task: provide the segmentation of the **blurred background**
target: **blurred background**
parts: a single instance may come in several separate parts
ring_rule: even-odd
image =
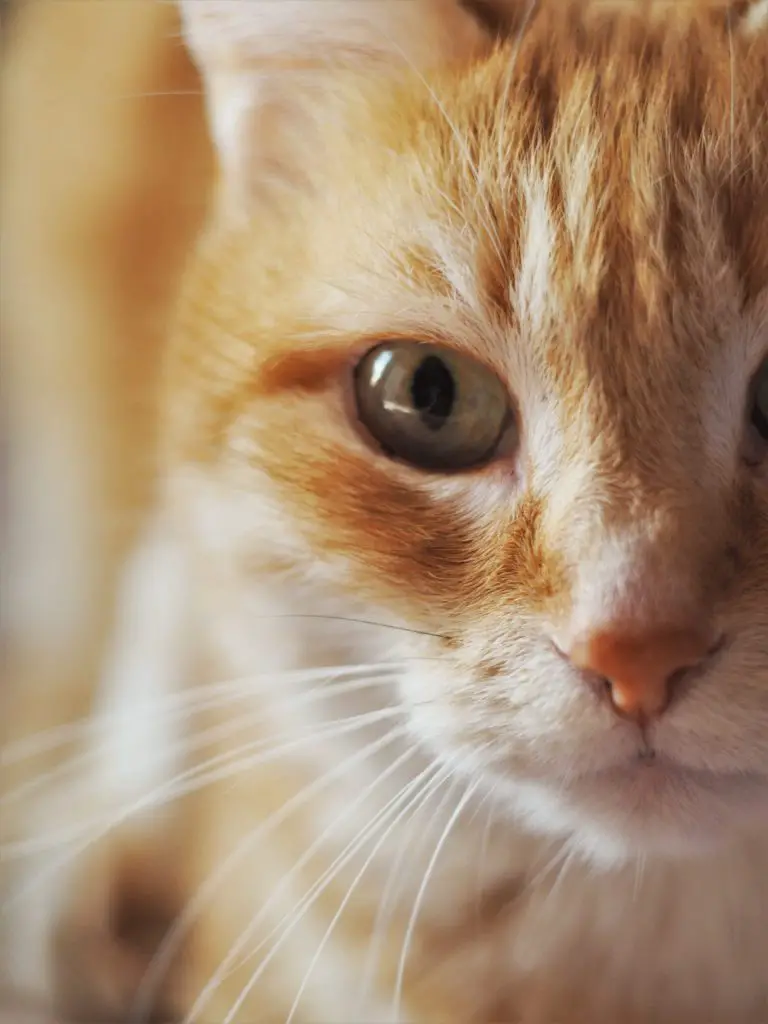
[[[116,582],[122,561],[151,503],[156,480],[157,394],[166,329],[185,256],[204,219],[213,176],[199,81],[182,45],[175,5],[157,0],[0,0],[1,79],[0,114],[0,305],[2,534],[0,560],[0,854],[31,833],[28,801],[12,797],[77,754],[74,747],[42,746],[34,756],[6,756],[26,738],[88,717],[114,618]],[[21,933],[34,914],[20,903],[7,915],[4,905],[37,865],[31,858],[0,856],[0,1022],[21,1024],[32,1011],[41,968],[27,956]]]

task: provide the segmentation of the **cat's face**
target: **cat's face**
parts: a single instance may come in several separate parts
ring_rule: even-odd
[[[768,97],[768,41],[705,17],[650,29],[627,19],[578,27],[544,5],[498,51],[422,76],[415,68],[322,76],[296,51],[299,102],[279,90],[232,128],[232,81],[243,104],[240,59],[208,58],[213,113],[238,214],[253,189],[253,216],[223,217],[212,229],[188,283],[173,381],[177,453],[213,495],[221,529],[207,543],[224,557],[235,594],[246,594],[254,576],[269,572],[329,599],[331,609],[413,629],[396,637],[397,654],[414,658],[398,684],[415,733],[434,751],[473,767],[540,830],[570,833],[596,857],[695,848],[768,820]],[[446,64],[430,4],[423,4],[420,65]],[[455,52],[483,49],[474,28],[460,19],[448,35]],[[268,95],[280,74],[261,70],[251,94]]]

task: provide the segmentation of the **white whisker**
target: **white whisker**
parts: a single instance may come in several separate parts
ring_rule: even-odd
[[[287,1017],[285,1024],[292,1024],[304,992],[311,976],[337,924],[367,869],[380,849],[408,813],[414,808],[414,803],[418,808],[423,798],[423,787],[421,792],[417,792],[416,798],[399,811],[376,842],[362,866],[351,882],[347,891],[325,932],[316,951],[311,960]]]
[[[351,768],[375,754],[405,735],[405,729],[398,727],[391,730],[378,740],[355,752],[291,797],[279,810],[263,821],[245,837],[205,883],[200,888],[193,899],[189,901],[164,938],[145,974],[136,997],[136,1014],[139,1020],[147,1010],[155,987],[166,971],[183,938],[226,877],[253,849],[254,845],[274,830],[292,814],[339,777],[347,773]],[[346,807],[346,812],[350,813],[356,806],[357,801]],[[345,814],[331,824],[336,825]],[[368,795],[366,790],[360,799]],[[317,841],[323,841],[324,834]]]
[[[31,795],[47,785],[52,785],[98,758],[113,741],[111,734],[97,738],[88,750],[20,784],[0,797],[0,807],[7,806]],[[340,680],[335,676],[310,690],[300,690],[297,694],[281,695],[280,700],[281,707],[296,707],[372,689],[387,682],[389,675],[361,679]],[[181,740],[170,745],[168,753],[182,751],[188,755],[225,738],[238,729],[252,728],[271,714],[270,709],[264,708],[245,715],[240,714],[232,723],[218,723],[192,735],[186,734]],[[250,687],[237,692],[228,690],[212,698],[175,709],[174,716],[177,721],[184,721],[204,712],[218,709],[227,704],[252,699],[257,695]]]
[[[195,97],[204,95],[203,91],[198,89],[180,89],[176,90],[163,90],[121,94],[110,97],[116,100],[121,101],[146,99],[150,98],[181,97],[190,96]]]
[[[411,832],[406,832],[397,855],[394,860],[378,906],[371,934],[371,939],[362,978],[359,997],[362,1004],[371,988],[373,975],[380,958],[380,950],[393,909],[392,904],[396,893],[402,885],[403,879],[400,869],[406,853],[410,854],[411,862],[415,863],[434,825],[439,818],[453,793],[453,788],[449,788],[438,805],[427,824],[422,830],[415,848],[410,842]],[[450,778],[450,770],[438,778],[437,785],[430,784],[422,795],[422,802],[414,808],[413,824],[418,814],[434,795],[439,792],[440,786]]]
[[[633,885],[633,900],[636,904],[639,899],[647,861],[647,854],[642,850],[635,859]]]
[[[379,784],[396,771],[417,751],[418,747],[412,746],[402,754],[382,773],[339,815],[331,822],[304,852],[297,863],[282,877],[278,886],[227,953],[215,975],[206,985],[198,997],[187,1019],[187,1024],[192,1024],[196,1015],[231,969],[236,969],[248,962],[282,925],[276,926],[256,948],[240,958],[245,947],[257,930],[267,913],[278,897],[321,847],[334,828],[348,817],[375,789]],[[343,867],[344,857],[359,838],[359,834],[338,857],[299,903],[300,907],[328,873],[338,865]],[[298,906],[292,913],[298,913]],[[384,813],[385,807],[379,814]]]
[[[452,830],[480,784],[480,778],[470,779],[463,795],[442,831],[425,871],[422,882],[417,892],[412,911],[408,921],[396,975],[393,1003],[393,1017],[399,1020],[403,985],[407,960],[421,906],[438,859]]]
[[[563,865],[567,863],[571,852],[570,843],[567,841],[558,841],[555,852],[546,862],[543,867],[538,870],[532,879],[526,879],[524,888],[527,890],[537,890],[544,882],[549,874],[553,871],[558,870],[557,878]]]
[[[419,800],[418,788],[428,782],[430,773],[439,771],[440,764],[433,762],[399,791],[374,817],[311,887],[291,913],[287,924],[281,922],[267,935],[251,953],[252,958],[279,931],[279,937],[248,982],[223,1023],[230,1024],[267,967],[304,915],[371,836],[381,827],[404,800],[408,800],[414,788],[418,791],[412,801]],[[184,1024],[193,1024],[194,1017],[189,1017]]]
[[[266,741],[245,745],[237,751],[215,756],[201,766],[187,770],[124,808],[104,826],[100,826],[82,842],[39,872],[0,908],[0,915],[29,894],[41,880],[61,869],[100,839],[131,818],[146,810],[156,808],[197,791],[213,783],[235,776],[301,747],[317,738],[331,738],[343,735],[402,714],[402,707],[396,706],[330,723],[325,727],[263,751]],[[72,832],[60,834],[52,841],[50,837],[0,846],[0,855],[3,859],[28,855],[32,852],[42,852],[54,845],[77,841],[92,824],[88,824]],[[262,756],[243,757],[243,751],[253,751],[254,747]]]
[[[398,671],[406,662],[394,661],[370,664],[346,665],[249,675],[222,682],[210,683],[140,703],[132,710],[140,712],[174,714],[191,706],[198,710],[218,706],[219,699],[244,699],[259,691],[259,685],[266,689],[274,685],[276,679],[283,683],[303,684],[341,679],[345,676]],[[0,752],[0,767],[7,767],[18,761],[45,753],[71,742],[75,742],[103,728],[108,728],[121,720],[124,711],[90,715],[86,720],[70,722],[19,739],[6,745]]]
[[[479,803],[478,814],[487,803],[487,809],[485,821],[480,839],[480,848],[478,858],[477,883],[476,889],[478,903],[481,899],[484,889],[484,878],[491,835],[494,819],[496,790],[492,787]]]
[[[284,738],[280,736],[250,742],[211,757],[156,787],[123,810],[106,826],[100,825],[101,819],[92,819],[73,828],[21,841],[4,843],[0,848],[0,855],[7,860],[43,853],[54,847],[76,841],[91,828],[96,828],[96,834],[71,855],[76,857],[94,842],[135,815],[165,805],[197,791],[209,785],[235,776],[248,769],[256,767],[316,739],[334,737],[404,713],[400,705],[323,723],[323,727],[307,726],[305,732],[296,735],[296,730],[282,735],[291,737],[275,747],[275,741]]]
[[[555,879],[549,891],[546,895],[542,903],[542,911],[547,908],[556,895],[573,862],[578,856],[578,846],[569,839],[563,843],[562,851],[565,855],[560,858],[561,862]]]

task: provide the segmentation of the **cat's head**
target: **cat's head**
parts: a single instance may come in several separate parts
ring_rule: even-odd
[[[222,170],[219,209],[189,274],[170,379],[174,457],[215,495],[215,513],[203,517],[208,543],[228,564],[222,579],[240,587],[265,570],[315,584],[336,603],[419,632],[399,642],[398,653],[419,654],[399,683],[413,729],[430,749],[474,766],[539,830],[570,833],[595,856],[694,847],[768,820],[768,39],[761,26],[767,4],[624,4],[504,3],[508,32],[501,42],[453,0],[300,2],[190,0],[182,5],[187,36],[202,68]]]

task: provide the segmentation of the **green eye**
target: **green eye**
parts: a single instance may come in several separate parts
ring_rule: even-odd
[[[361,422],[386,452],[421,468],[448,471],[464,469],[481,464],[492,457],[512,421],[509,397],[505,388],[495,374],[473,359],[438,346],[406,341],[381,344],[365,355],[357,367],[355,381],[358,414]]]
[[[766,359],[758,371],[756,378],[751,416],[752,423],[762,440],[768,442],[768,359]]]

